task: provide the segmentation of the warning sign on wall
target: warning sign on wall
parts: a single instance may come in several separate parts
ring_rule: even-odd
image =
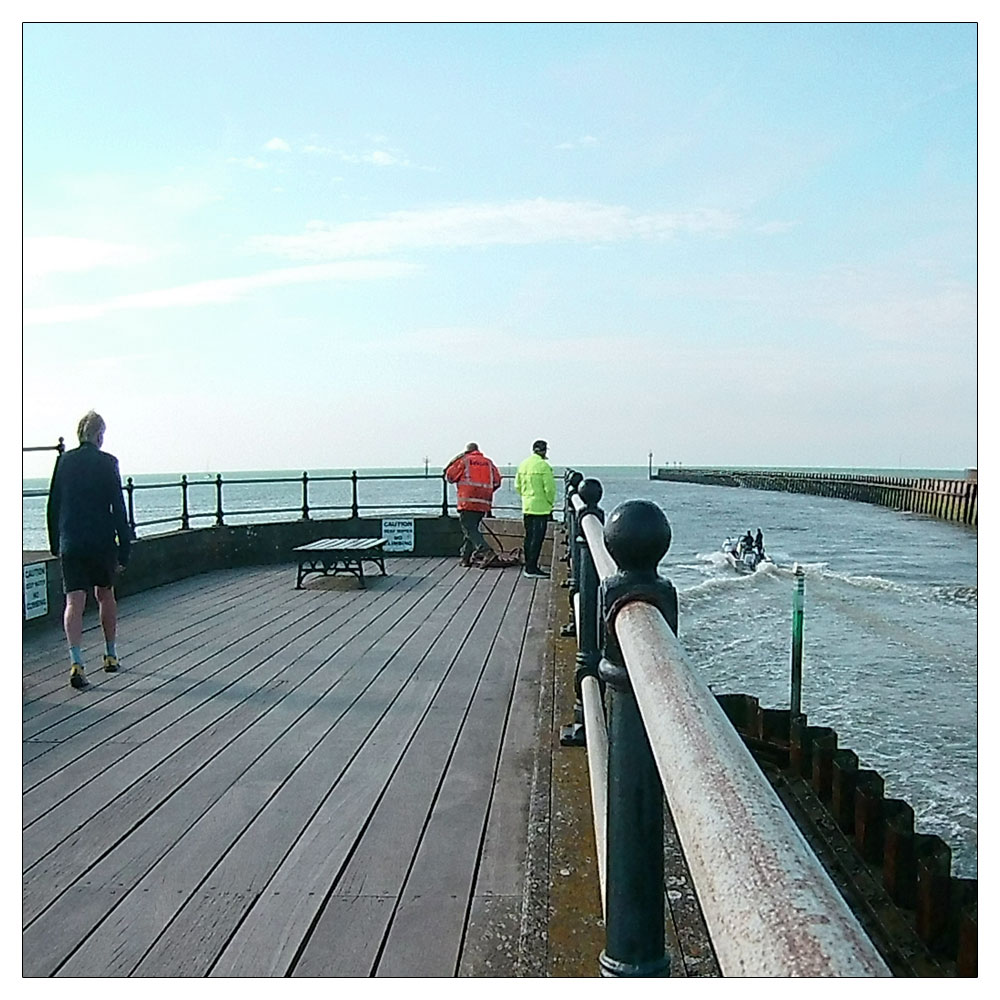
[[[24,564],[23,571],[24,619],[28,620],[46,615],[48,610],[46,569],[44,563]]]
[[[386,540],[384,552],[412,552],[414,548],[414,518],[409,518],[382,519],[382,535]]]

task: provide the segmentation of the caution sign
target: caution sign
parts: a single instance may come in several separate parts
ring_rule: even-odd
[[[414,518],[396,518],[394,519],[383,519],[381,534],[386,540],[384,547],[384,552],[412,552],[414,548]]]
[[[24,564],[23,574],[24,618],[28,620],[46,615],[48,610],[46,569],[44,563]]]

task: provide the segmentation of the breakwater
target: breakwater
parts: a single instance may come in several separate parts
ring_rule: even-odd
[[[844,473],[755,470],[726,470],[702,468],[660,467],[649,478],[657,480],[809,494],[859,501],[977,527],[978,515],[978,485],[976,471],[972,470],[962,479],[910,478]]]

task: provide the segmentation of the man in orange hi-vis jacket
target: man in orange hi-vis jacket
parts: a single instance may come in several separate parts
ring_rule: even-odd
[[[500,472],[492,461],[480,452],[478,444],[470,442],[462,453],[454,458],[444,470],[445,478],[457,486],[459,520],[463,536],[461,552],[461,565],[470,567],[472,552],[490,549],[480,531],[480,524],[483,518],[491,513],[493,492],[501,485],[502,479]]]

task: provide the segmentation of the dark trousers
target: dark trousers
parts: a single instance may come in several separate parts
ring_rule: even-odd
[[[525,533],[524,549],[525,569],[530,571],[539,569],[538,562],[550,515],[542,515],[524,514],[523,518]]]
[[[485,513],[481,511],[462,510],[458,512],[460,526],[462,530],[463,540],[460,555],[463,560],[468,560],[473,551],[488,548],[487,544],[480,531],[480,525]]]

